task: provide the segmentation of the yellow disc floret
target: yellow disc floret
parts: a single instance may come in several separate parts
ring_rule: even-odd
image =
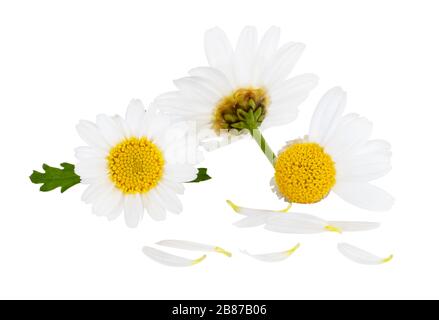
[[[278,190],[289,202],[296,203],[303,203],[307,204],[317,202],[325,198],[335,183],[335,178],[336,174],[335,165],[331,157],[324,150],[318,143],[300,142],[291,145],[284,150],[278,157],[275,164],[275,180]]]
[[[109,176],[112,181],[123,193],[128,194],[145,193],[155,187],[161,179],[164,171],[164,158],[162,153],[156,145],[146,138],[136,138],[134,137],[123,141],[112,148],[107,158]]]

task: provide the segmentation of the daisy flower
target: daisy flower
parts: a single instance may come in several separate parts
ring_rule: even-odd
[[[95,123],[81,120],[77,127],[78,134],[88,145],[76,149],[76,156],[79,161],[76,167],[76,171],[81,179],[81,183],[89,185],[82,197],[85,202],[92,204],[92,211],[99,216],[106,216],[109,220],[116,219],[123,211],[126,223],[129,227],[136,227],[142,218],[145,209],[154,220],[164,220],[167,212],[178,213],[182,211],[182,205],[176,194],[182,194],[184,190],[182,183],[194,180],[197,175],[197,169],[190,164],[178,162],[174,154],[185,154],[180,149],[184,147],[179,138],[169,134],[172,127],[168,119],[150,111],[146,113],[142,103],[138,100],[133,100],[128,106],[125,119],[119,116],[112,117],[105,115],[98,115]]]
[[[302,43],[289,42],[279,48],[280,29],[272,26],[258,42],[257,28],[248,26],[243,29],[234,49],[223,30],[216,28],[208,30],[205,35],[205,50],[209,66],[195,68],[189,71],[189,76],[173,81],[178,90],[161,95],[155,101],[155,106],[163,112],[184,120],[196,121],[199,132],[203,132],[206,136],[201,139],[204,144],[213,137],[229,137],[241,133],[245,130],[251,134],[269,159],[273,163],[275,156],[266,143],[259,130],[273,126],[286,124],[292,121],[297,117],[299,105],[305,100],[309,93],[316,85],[318,80],[316,76],[311,74],[304,74],[292,78],[288,78],[305,47]]]
[[[346,103],[346,93],[340,88],[336,87],[327,92],[320,101],[312,119],[308,135],[301,139],[290,141],[280,152],[275,163],[275,173],[272,183],[273,189],[279,197],[290,203],[302,203],[306,204],[318,202],[324,198],[332,191],[349,203],[364,209],[379,211],[388,210],[392,207],[394,200],[387,192],[371,184],[370,182],[387,174],[391,169],[390,161],[391,157],[390,144],[382,140],[369,140],[372,130],[372,123],[366,119],[356,114],[349,114],[342,116]]]

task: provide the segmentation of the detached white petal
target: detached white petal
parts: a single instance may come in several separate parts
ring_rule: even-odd
[[[259,226],[264,225],[269,218],[278,215],[282,215],[288,211],[291,207],[291,203],[284,209],[277,211],[273,210],[255,209],[242,207],[237,205],[230,200],[226,201],[233,210],[238,213],[246,216],[246,217],[234,223],[235,226],[242,228],[256,227]]]
[[[338,243],[338,249],[342,255],[351,260],[360,264],[369,265],[377,265],[385,263],[390,261],[393,259],[393,255],[391,255],[386,258],[382,258],[375,255],[364,250],[346,243]]]
[[[231,201],[232,200],[226,200],[227,204],[237,213],[239,213],[245,215],[266,214],[275,213],[273,212],[283,213],[288,212],[291,207],[290,203],[286,208],[279,210],[270,210],[260,209],[248,208],[239,206]]]
[[[320,233],[329,231],[332,232],[340,233],[343,231],[336,227],[332,225],[328,222],[322,219],[312,215],[301,213],[290,213],[292,214],[277,215],[272,217],[268,219],[264,228],[270,231],[282,233],[305,234],[309,234]]]
[[[367,231],[377,229],[380,225],[380,223],[374,222],[352,221],[329,221],[329,225],[333,226],[339,229],[344,232],[350,232]]]
[[[236,227],[243,228],[247,228],[261,226],[265,224],[266,223],[266,219],[268,218],[266,214],[262,214],[264,215],[247,216],[244,218],[234,223],[233,223]]]
[[[285,251],[271,253],[259,254],[252,254],[245,250],[241,252],[255,259],[266,262],[278,262],[286,259],[292,255],[300,246],[300,244],[297,244],[297,245],[290,249]]]
[[[186,267],[195,265],[203,261],[206,257],[206,255],[194,260],[170,254],[160,250],[150,247],[145,246],[142,250],[145,255],[151,259],[161,264],[169,266],[178,267]]]
[[[195,242],[182,240],[165,240],[158,242],[155,244],[162,246],[170,247],[180,249],[192,251],[211,252],[215,252],[223,254],[229,257],[233,256],[232,255],[231,253],[218,246],[209,245]]]
[[[291,206],[290,202],[284,209],[278,210],[272,210],[260,209],[248,208],[239,206],[235,203],[230,200],[226,200],[227,204],[237,213],[244,214],[242,215],[249,216],[255,216],[271,214],[276,213],[283,213],[288,212],[289,209],[290,211]]]

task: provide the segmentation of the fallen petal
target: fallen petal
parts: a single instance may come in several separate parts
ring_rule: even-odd
[[[328,222],[324,220],[314,216],[306,214],[298,213],[292,213],[279,216],[279,215],[270,217],[266,222],[265,229],[275,232],[283,233],[306,234],[323,233],[321,232],[333,231],[340,232],[337,228],[330,226]]]
[[[367,231],[377,229],[380,225],[379,223],[375,222],[352,221],[351,221],[329,221],[330,225],[338,228],[344,232],[348,232]]]
[[[170,247],[185,250],[195,251],[208,252],[215,252],[223,254],[229,257],[233,256],[232,255],[231,253],[218,246],[209,245],[195,242],[182,240],[165,240],[158,242],[155,244],[162,246]]]
[[[300,244],[297,244],[297,245],[290,249],[285,251],[272,253],[258,254],[251,254],[247,251],[241,251],[245,254],[255,259],[266,262],[278,262],[286,259],[292,255],[300,246]]]
[[[338,249],[342,255],[351,260],[360,264],[369,265],[377,265],[385,263],[391,261],[393,258],[393,254],[386,258],[382,258],[375,255],[364,250],[349,244],[345,243],[338,244]]]
[[[161,264],[169,266],[178,267],[186,267],[195,265],[203,261],[206,257],[206,255],[194,260],[170,254],[160,250],[150,247],[145,246],[142,250],[145,255],[151,259]]]
[[[247,228],[260,226],[265,224],[267,217],[263,216],[246,216],[246,217],[234,223],[234,225],[240,228]]]
[[[237,213],[239,213],[245,215],[263,214],[280,213],[284,213],[288,212],[291,207],[290,203],[286,208],[279,210],[272,210],[258,209],[242,207],[237,205],[230,200],[226,200],[227,204]]]

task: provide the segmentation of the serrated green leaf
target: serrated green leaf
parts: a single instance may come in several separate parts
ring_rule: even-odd
[[[207,173],[207,168],[198,168],[197,178],[192,181],[188,182],[191,183],[196,183],[206,181],[211,179],[211,178]]]
[[[59,187],[61,188],[61,194],[73,186],[80,183],[81,179],[74,171],[75,167],[73,164],[67,163],[61,163],[62,169],[58,168],[52,167],[46,164],[43,164],[44,173],[36,171],[33,171],[32,175],[29,177],[32,183],[37,184],[42,184],[39,191],[47,192],[55,189]]]

